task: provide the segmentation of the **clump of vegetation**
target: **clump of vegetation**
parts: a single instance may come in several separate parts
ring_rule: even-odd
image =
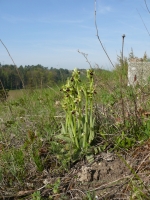
[[[142,145],[150,139],[150,122],[149,85],[145,86],[138,85],[135,87],[127,86],[127,63],[125,59],[123,66],[121,58],[113,71],[102,70],[98,68],[86,70],[74,70],[71,77],[68,77],[67,82],[62,84],[58,87],[41,88],[29,90],[19,90],[20,94],[14,95],[14,99],[10,98],[5,102],[0,104],[0,166],[1,196],[8,198],[15,198],[40,199],[44,198],[55,199],[72,199],[78,196],[83,199],[92,199],[96,198],[98,189],[94,182],[94,171],[87,171],[93,175],[91,179],[94,189],[85,188],[78,180],[78,169],[82,170],[82,165],[87,165],[87,169],[93,163],[103,162],[102,160],[101,153],[110,153],[119,157],[121,161],[125,163],[130,170],[132,178],[126,181],[126,185],[121,185],[119,190],[125,191],[129,196],[129,190],[132,197],[147,198],[149,189],[145,186],[139,177],[138,172],[145,169],[144,163],[148,162],[146,157],[137,165],[133,167],[124,159],[123,154],[127,154]],[[17,91],[12,91],[8,93],[12,95]],[[108,162],[106,157],[104,163]],[[104,186],[108,185],[105,182]],[[114,195],[116,190],[114,188]]]
[[[87,80],[83,84],[80,78],[80,72],[76,68],[73,72],[72,76],[69,80],[68,78],[67,84],[63,86],[62,91],[64,93],[64,97],[62,101],[62,106],[65,112],[65,123],[62,122],[62,130],[61,135],[58,136],[71,144],[70,148],[75,148],[78,152],[83,153],[87,152],[87,150],[94,138],[94,124],[95,126],[94,110],[93,106],[94,100],[93,100],[95,92],[94,84],[93,79],[94,72],[92,69],[88,70],[87,71]]]

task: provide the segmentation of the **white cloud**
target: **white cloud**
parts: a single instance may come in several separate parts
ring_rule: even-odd
[[[68,19],[64,19],[58,20],[60,19],[53,19],[55,20],[49,19],[44,18],[42,19],[38,19],[37,21],[41,23],[60,23],[73,24],[78,24],[83,23],[83,20],[76,20]]]
[[[98,13],[103,14],[105,14],[111,11],[112,10],[110,6],[99,6],[98,9]]]
[[[31,18],[25,17],[25,18],[18,16],[17,17],[12,15],[5,15],[1,16],[1,19],[10,23],[34,23],[32,22],[36,23],[34,22],[39,23],[46,23],[44,24],[48,23],[46,24],[52,23],[56,23],[71,24],[82,24],[83,22],[83,20],[79,19],[80,20],[66,19],[54,19],[48,18],[50,19],[46,18]]]
[[[12,23],[18,23],[22,22],[20,23],[24,22],[27,23],[34,22],[34,19],[30,18],[32,19],[26,18],[25,18],[18,16],[17,17],[12,15],[4,15],[0,17],[2,18],[1,19],[7,22]]]

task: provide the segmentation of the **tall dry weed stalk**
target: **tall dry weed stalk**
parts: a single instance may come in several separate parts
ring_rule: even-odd
[[[23,80],[20,74],[16,64],[15,64],[14,60],[11,55],[8,49],[1,39],[0,40],[1,44],[3,45],[6,50],[14,65],[18,75],[21,81],[23,89],[25,89],[24,81]]]

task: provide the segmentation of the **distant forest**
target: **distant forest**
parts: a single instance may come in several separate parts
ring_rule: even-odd
[[[51,86],[54,84],[58,84],[65,81],[70,75],[71,77],[71,71],[67,70],[69,69],[65,69],[59,68],[61,69],[43,67],[42,65],[33,65],[29,66],[29,65],[22,67],[24,66],[17,67],[13,65],[1,65],[0,63],[0,79],[1,85],[0,83],[0,88],[2,88],[2,84],[5,89],[13,90],[16,89],[22,89],[24,84],[25,88],[39,88],[44,87]]]

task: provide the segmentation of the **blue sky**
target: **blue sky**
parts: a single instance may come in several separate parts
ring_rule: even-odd
[[[110,63],[102,49],[96,36],[96,31],[94,19],[94,12],[95,0],[0,0],[0,38],[7,47],[17,66],[23,65],[33,65],[40,64],[46,67],[65,68],[69,69],[80,68],[90,68],[84,57],[78,53],[78,50],[87,54],[93,68],[97,63],[101,68],[110,69],[112,68]],[[115,64],[117,60],[117,55],[120,54],[122,42],[122,34],[125,34],[124,55],[128,56],[132,47],[136,56],[142,57],[145,51],[150,57],[150,38],[142,22],[138,13],[140,13],[147,27],[150,32],[150,14],[147,12],[144,0],[97,0],[96,9],[97,7],[97,23],[99,34],[104,46],[112,61]],[[1,64],[12,64],[11,60],[2,44],[0,44],[0,60]],[[147,4],[150,6],[150,2],[147,0]]]

